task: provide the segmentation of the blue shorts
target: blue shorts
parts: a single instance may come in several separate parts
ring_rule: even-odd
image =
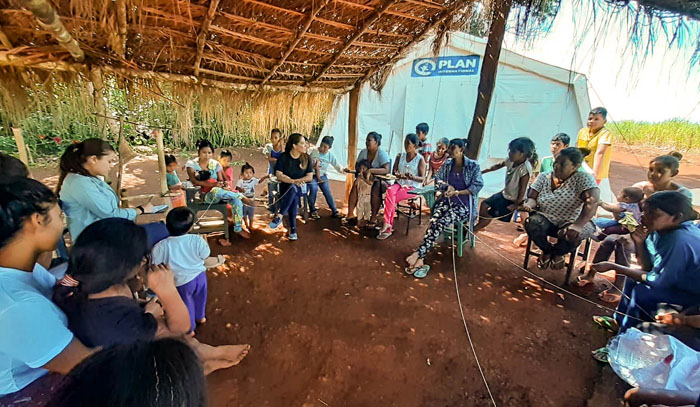
[[[253,222],[255,211],[255,207],[244,204],[243,207],[243,218],[248,218],[251,223]]]

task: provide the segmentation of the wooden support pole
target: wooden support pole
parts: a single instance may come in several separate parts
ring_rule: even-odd
[[[161,195],[165,196],[165,200],[167,205],[172,209],[172,202],[170,198],[167,193],[168,191],[167,180],[166,176],[167,172],[165,160],[165,152],[164,147],[163,134],[160,129],[155,129],[153,133],[156,139],[157,148],[160,184],[160,191]]]
[[[98,129],[101,139],[108,139],[108,120],[103,117],[108,115],[106,104],[104,97],[104,84],[102,74],[99,68],[95,67],[90,70],[89,74],[89,78],[92,84],[93,90],[93,98],[96,111],[99,115],[97,117]],[[119,130],[121,135],[122,130],[121,126]]]
[[[197,47],[196,55],[194,67],[194,75],[199,77],[201,63],[207,36],[212,22],[219,4],[220,0],[210,0],[210,2],[208,10],[203,21],[202,21],[196,43]]]
[[[469,158],[477,159],[481,148],[487,118],[495,84],[498,66],[506,25],[511,8],[513,0],[497,0],[492,3],[492,16],[489,34],[480,73],[480,81],[478,87],[477,99],[470,130],[468,136],[469,145],[467,154]]]
[[[349,96],[348,132],[347,168],[355,168],[355,163],[358,135],[358,130],[357,126],[358,122],[359,103],[360,93],[360,87],[356,87],[350,91]],[[346,174],[345,197],[345,201],[347,204],[354,180],[352,174]]]
[[[18,151],[20,161],[21,161],[27,166],[29,165],[29,161],[28,157],[27,148],[24,142],[22,131],[22,129],[13,127],[12,129],[15,141]]]
[[[116,186],[115,191],[119,197],[122,193],[122,183],[124,167],[123,156],[121,149],[121,144],[123,139],[124,127],[124,120],[123,116],[120,116],[119,119],[118,148],[119,152],[118,157],[118,173]]]
[[[66,29],[51,4],[46,0],[23,0],[21,3],[24,8],[32,12],[36,17],[43,28],[51,32],[61,45],[70,52],[75,61],[80,62],[84,61],[84,53],[79,44]]]
[[[125,58],[128,27],[127,24],[127,9],[126,0],[116,0],[116,12],[118,25],[119,39],[119,47],[115,50],[121,58]]]

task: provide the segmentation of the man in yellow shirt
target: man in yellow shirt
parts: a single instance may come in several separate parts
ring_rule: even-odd
[[[609,176],[610,162],[611,164],[613,150],[612,143],[612,135],[606,127],[607,110],[602,107],[597,107],[590,111],[587,122],[587,127],[580,130],[577,137],[577,147],[590,149],[592,153],[585,158],[586,163],[593,169],[594,175],[601,191],[601,200],[611,202],[613,195],[610,187]]]

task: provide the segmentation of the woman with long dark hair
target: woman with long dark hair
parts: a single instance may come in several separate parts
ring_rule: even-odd
[[[369,132],[366,138],[366,148],[360,151],[356,160],[356,164],[363,160],[367,160],[370,164],[370,174],[374,176],[379,175],[386,175],[390,173],[390,160],[389,156],[384,150],[380,149],[382,138],[381,134],[374,132]],[[376,177],[372,186],[371,201],[372,215],[370,221],[371,224],[376,223],[376,217],[381,205],[382,196],[388,187],[387,183]],[[348,221],[356,218],[354,213],[358,202],[358,191],[354,185],[350,192],[348,202],[348,210],[347,217],[344,222]]]
[[[95,138],[91,138],[67,147],[60,160],[60,174],[56,194],[60,197],[63,209],[67,218],[67,224],[73,240],[77,239],[85,227],[101,219],[115,217],[133,220],[139,215],[153,211],[153,206],[149,203],[132,208],[120,208],[118,198],[110,186],[99,177],[108,176],[110,170],[116,161],[116,154],[112,146],[106,141]]]
[[[307,153],[307,142],[305,137],[298,133],[292,133],[286,142],[285,151],[277,160],[275,167],[275,175],[280,182],[279,195],[278,200],[280,200],[279,212],[269,224],[270,229],[276,229],[282,222],[284,214],[288,215],[289,227],[289,240],[294,241],[298,239],[296,220],[300,197],[306,184],[312,180],[313,176],[313,166],[310,158]]]

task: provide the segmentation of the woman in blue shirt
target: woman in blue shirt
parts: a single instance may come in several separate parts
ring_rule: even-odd
[[[100,219],[115,217],[133,220],[139,215],[153,210],[153,206],[149,203],[135,208],[120,208],[117,196],[108,184],[98,177],[103,177],[107,176],[116,159],[116,154],[112,146],[106,141],[96,138],[91,138],[70,146],[65,151],[60,160],[60,175],[56,192],[62,203],[62,208],[66,215],[71,238],[75,241],[84,228]]]
[[[616,314],[615,320],[623,331],[643,321],[653,322],[660,303],[679,305],[684,308],[700,305],[700,230],[692,222],[699,217],[692,207],[691,201],[683,193],[676,191],[665,191],[655,193],[644,202],[642,218],[642,227],[637,228],[631,235],[636,247],[637,258],[642,269],[635,269],[610,262],[596,263],[592,267],[595,272],[615,271],[626,276],[622,299],[617,310],[622,314]]]
[[[456,222],[473,221],[478,212],[476,206],[477,196],[483,186],[483,181],[479,164],[464,155],[467,144],[467,139],[452,139],[449,145],[450,158],[441,166],[436,175],[436,188],[444,191],[444,196],[435,203],[430,224],[426,232],[422,244],[406,260],[408,264],[406,272],[418,278],[424,278],[431,267],[424,265],[423,260],[429,250],[433,248],[444,229]]]

